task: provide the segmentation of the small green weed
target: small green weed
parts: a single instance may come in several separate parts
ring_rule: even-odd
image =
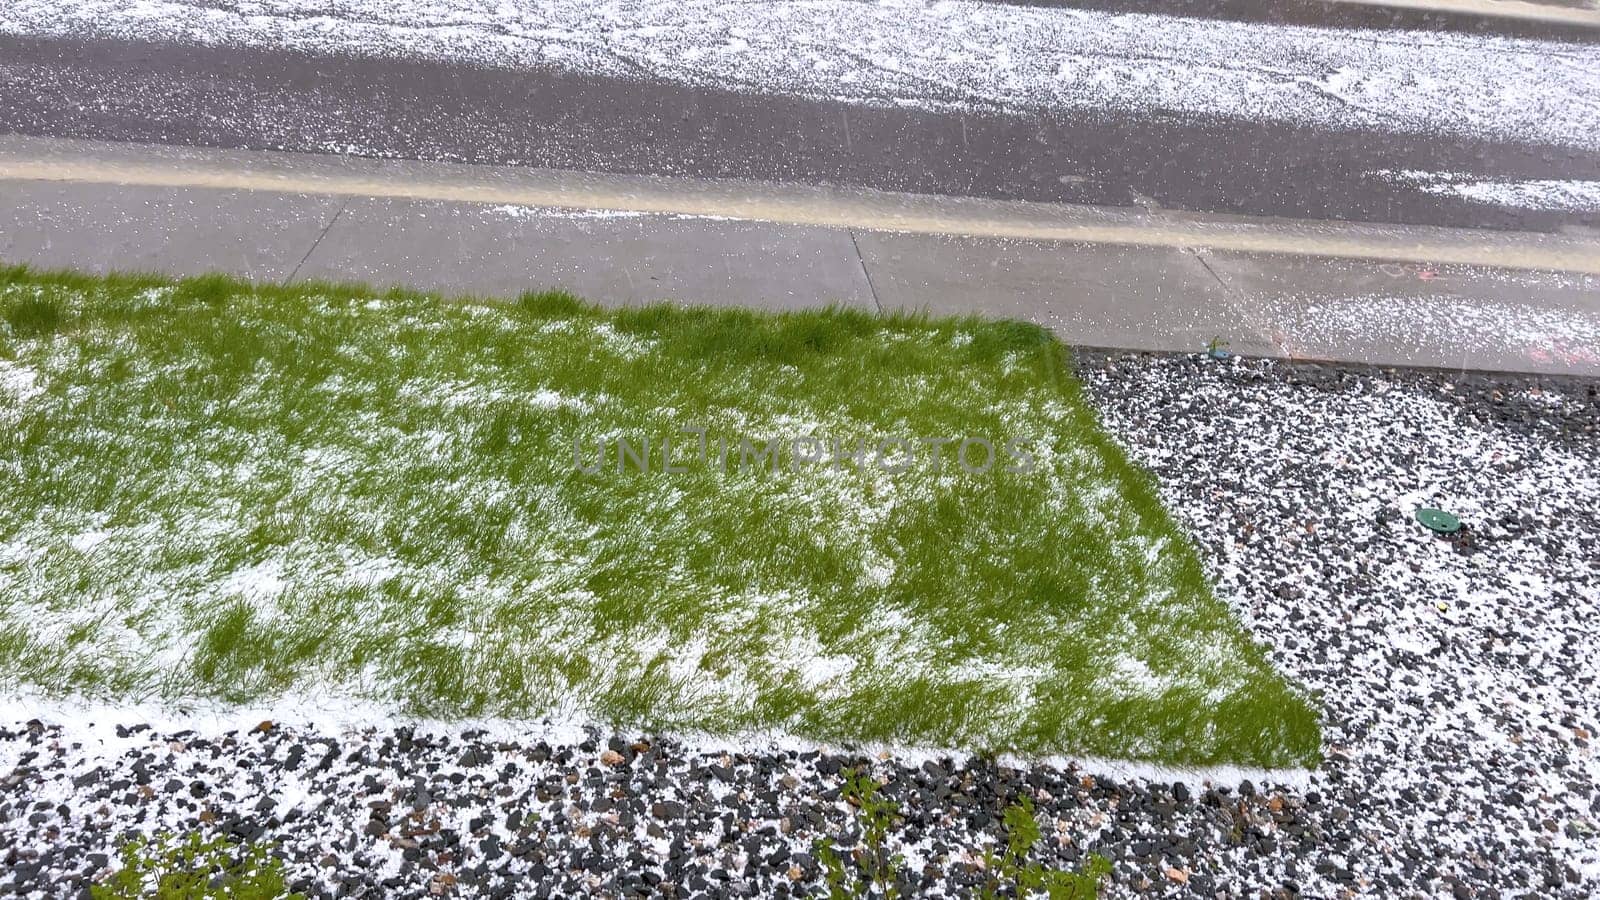
[[[843,797],[855,809],[862,831],[861,848],[843,857],[836,848],[823,841],[817,845],[817,858],[822,864],[831,900],[850,900],[854,898],[876,898],[894,900],[901,896],[897,881],[901,860],[891,855],[888,849],[888,837],[894,825],[901,817],[897,804],[882,795],[876,781],[865,771],[845,770]]]
[[[282,861],[271,856],[266,846],[254,845],[242,848],[221,837],[205,840],[195,832],[180,840],[164,834],[153,841],[141,837],[124,844],[120,852],[122,867],[102,884],[91,887],[92,900],[130,900],[148,898],[161,900],[305,900],[304,895],[287,890]]]
[[[984,853],[989,879],[980,892],[982,900],[997,900],[1001,897],[1024,897],[1042,893],[1052,900],[1092,900],[1099,896],[1100,883],[1112,871],[1109,860],[1097,854],[1091,855],[1085,869],[1081,872],[1047,869],[1037,862],[1030,862],[1025,858],[1042,837],[1031,799],[1024,796],[1005,810],[1003,822],[1006,833],[1006,848],[998,857],[991,850]]]
[[[843,796],[856,813],[856,820],[861,830],[860,846],[851,852],[842,853],[836,842],[819,841],[814,852],[822,867],[829,900],[896,900],[904,894],[899,877],[903,860],[889,851],[889,837],[896,823],[903,818],[897,804],[882,795],[878,783],[864,771],[845,770]],[[1042,894],[1052,900],[1096,900],[1102,882],[1112,871],[1109,859],[1093,854],[1082,872],[1051,869],[1026,858],[1043,836],[1031,799],[1025,796],[1007,808],[1002,818],[1007,843],[1002,853],[986,850],[983,857],[989,880],[978,890],[981,900],[1030,897]]]

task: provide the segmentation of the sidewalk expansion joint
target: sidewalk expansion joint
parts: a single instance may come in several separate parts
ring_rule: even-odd
[[[872,278],[858,244],[855,229],[851,228],[847,230],[858,261],[870,292],[877,314],[882,315],[884,311]]]
[[[1271,330],[1259,327],[1256,317],[1252,315],[1246,296],[1221,276],[1206,257],[1203,249],[1194,247],[1185,247],[1184,252],[1192,256],[1220,287],[1229,304],[1254,334],[1251,336],[1261,339],[1274,348],[1280,356],[1293,357],[1285,341]]]
[[[294,282],[299,272],[314,253],[331,229],[338,221],[349,204],[350,198],[346,197],[341,199],[340,205],[305,254],[285,280],[286,285]]]

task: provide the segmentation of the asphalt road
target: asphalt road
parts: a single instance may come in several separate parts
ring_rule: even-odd
[[[1526,210],[1428,193],[1372,174],[1380,169],[1463,172],[1503,179],[1593,179],[1600,170],[1600,152],[1444,136],[1322,130],[1289,124],[1129,113],[960,113],[830,102],[571,72],[497,70],[450,62],[307,55],[290,51],[85,39],[0,36],[0,128],[19,134],[521,165],[604,172],[740,178],[869,187],[910,192],[1111,205],[1139,205],[1217,213],[1545,231],[1600,226],[1600,211]]]

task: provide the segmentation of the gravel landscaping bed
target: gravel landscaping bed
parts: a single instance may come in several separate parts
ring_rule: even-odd
[[[786,896],[822,891],[812,844],[847,830],[851,815],[839,796],[841,768],[869,763],[907,815],[897,838],[909,895],[969,895],[978,879],[973,853],[997,837],[1002,807],[1026,792],[1046,824],[1042,861],[1070,867],[1095,851],[1115,862],[1109,895],[1587,897],[1600,891],[1596,622],[1600,599],[1600,392],[1597,382],[1081,353],[1078,366],[1110,432],[1159,477],[1165,501],[1197,538],[1219,591],[1286,674],[1320,693],[1326,760],[1288,785],[1199,773],[1183,779],[1109,776],[1110,766],[1009,766],[977,759],[740,748],[729,753],[647,736],[527,737],[395,728],[353,733],[287,725],[252,731],[133,729],[57,716],[30,724],[22,707],[0,733],[0,890],[39,896],[71,895],[114,859],[117,840],[133,831],[220,829],[242,839],[279,841],[294,880],[314,895],[415,896]],[[1411,518],[1417,505],[1454,510],[1467,526],[1452,538],[1435,537]]]

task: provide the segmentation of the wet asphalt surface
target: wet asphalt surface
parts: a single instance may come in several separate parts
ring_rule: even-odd
[[[114,41],[4,37],[0,37],[0,129],[29,135],[518,165],[594,171],[844,185],[911,192],[1283,217],[1549,231],[1600,226],[1600,212],[1513,209],[1434,195],[1372,175],[1375,170],[1418,169],[1514,180],[1592,178],[1600,169],[1600,153],[1567,148],[1368,132],[1331,132],[1284,124],[1144,115],[955,113],[837,103],[560,72],[494,70],[452,63],[304,55],[278,51]]]

